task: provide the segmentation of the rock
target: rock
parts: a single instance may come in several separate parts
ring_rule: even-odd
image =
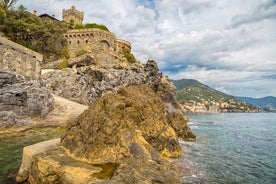
[[[55,94],[82,104],[86,104],[88,105],[94,102],[108,92],[116,92],[124,87],[144,84],[150,87],[154,92],[166,105],[166,111],[168,114],[173,113],[178,113],[179,118],[176,118],[178,126],[172,126],[178,134],[178,135],[186,140],[195,140],[195,136],[187,126],[187,118],[183,117],[183,112],[176,99],[176,89],[172,81],[159,70],[156,61],[149,60],[145,65],[139,64],[123,65],[119,63],[107,64],[102,63],[93,65],[93,66],[80,67],[76,70],[68,68],[61,70],[50,71],[42,76],[44,80],[47,88]],[[173,119],[171,115],[169,119]],[[172,120],[168,122],[174,122]]]
[[[0,131],[2,134],[1,130],[5,130],[11,128],[18,128],[24,126],[30,126],[35,124],[35,122],[29,118],[23,118],[19,116],[13,112],[11,111],[0,111]]]
[[[135,85],[145,84],[152,88],[154,91],[164,102],[174,104],[171,106],[180,110],[181,109],[176,100],[175,95],[176,91],[172,82],[165,76],[162,73],[158,68],[156,62],[149,60],[146,65],[138,64],[125,65],[117,63],[110,64],[107,59],[106,63],[103,63],[80,67],[76,69],[67,68],[62,70],[54,70],[54,71],[45,73],[42,77],[45,83],[47,88],[55,94],[82,104],[89,105],[105,94],[107,92],[117,92],[120,88]],[[86,59],[76,62],[79,63],[85,63]]]
[[[24,147],[23,154],[22,163],[16,178],[17,182],[26,182],[31,184],[44,183],[63,183],[86,184],[86,183],[93,184],[102,184],[106,183],[111,184],[138,183],[165,183],[163,184],[172,183],[176,184],[180,182],[177,168],[172,164],[166,161],[162,161],[156,162],[152,160],[138,159],[132,158],[120,164],[91,164],[74,159],[68,155],[64,149],[59,144],[60,139],[55,139]]]
[[[164,156],[175,157],[180,156],[181,150],[175,131],[170,126],[167,121],[166,114],[166,106],[150,87],[144,85],[132,86],[120,89],[117,94],[109,93],[100,98],[81,114],[76,121],[69,124],[67,129],[60,141],[60,146],[57,140],[40,143],[30,146],[24,148],[23,159],[22,164],[17,177],[17,182],[40,183],[137,183],[180,183],[179,173],[177,167],[169,162]]]
[[[130,157],[131,153],[131,148],[136,141],[140,141],[140,146],[143,142],[145,148],[150,146],[145,143],[148,143],[165,156],[178,157],[181,153],[181,148],[174,130],[167,124],[165,114],[166,110],[166,106],[150,88],[144,85],[140,85],[119,89],[118,94],[107,94],[95,102],[82,114],[79,117],[74,123],[70,124],[66,133],[62,138],[61,143],[73,156],[81,160],[94,163],[115,163],[125,158]],[[140,136],[137,131],[143,133]],[[135,150],[135,145],[132,149]]]
[[[19,75],[14,72],[6,70],[0,70],[0,105],[1,119],[1,123],[0,127],[5,128],[17,127],[21,124],[30,124],[34,123],[28,120],[26,122],[23,117],[35,117],[33,116],[41,117],[45,117],[53,108],[54,104],[54,100],[52,96],[50,91],[44,87],[44,85],[41,80],[26,81],[23,76]],[[5,111],[9,111],[14,112],[9,114]],[[17,120],[21,118],[23,121]]]
[[[182,114],[175,112],[171,112],[166,115],[167,121],[171,127],[175,130],[178,136],[187,141],[195,141],[196,137],[195,135],[187,125],[188,121],[189,120],[182,115]]]
[[[93,58],[93,57],[89,55],[85,55],[77,58],[72,58],[68,59],[68,67],[80,67],[89,65],[96,64],[96,63]]]
[[[16,179],[18,182],[22,182],[28,179],[30,173],[29,173],[33,163],[32,159],[35,155],[46,152],[47,151],[58,145],[59,145],[60,139],[55,139],[47,141],[46,141],[29,146],[24,147],[23,152],[22,162]]]

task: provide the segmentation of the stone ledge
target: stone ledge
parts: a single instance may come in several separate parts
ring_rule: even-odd
[[[56,139],[55,139],[42,142],[32,145],[24,147],[23,152],[22,162],[19,170],[18,175],[16,179],[18,182],[22,182],[26,180],[28,176],[29,173],[27,172],[30,170],[32,163],[32,158],[36,155],[57,147],[60,143],[60,138]]]

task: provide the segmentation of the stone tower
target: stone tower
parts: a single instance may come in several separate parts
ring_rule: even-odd
[[[71,6],[71,8],[67,10],[63,9],[62,14],[62,16],[63,20],[69,23],[73,22],[72,23],[73,25],[80,24],[82,24],[83,19],[84,15],[84,13],[78,10],[77,10],[75,6]]]

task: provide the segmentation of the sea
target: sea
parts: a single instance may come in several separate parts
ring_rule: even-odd
[[[190,142],[180,141],[183,149],[183,153],[181,158],[171,160],[178,165],[180,170],[182,183],[223,184],[276,184],[276,113],[216,113],[212,114],[188,114],[190,121],[189,126],[197,136],[196,142]]]

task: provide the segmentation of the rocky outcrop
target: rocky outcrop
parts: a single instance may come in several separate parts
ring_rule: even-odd
[[[121,88],[127,86],[145,84],[152,88],[157,95],[166,103],[171,103],[174,108],[180,109],[175,97],[176,90],[172,82],[159,70],[155,61],[148,61],[146,65],[138,64],[125,65],[118,63],[110,63],[108,59],[103,63],[95,63],[89,66],[73,69],[67,68],[63,70],[56,70],[46,73],[42,76],[47,88],[55,94],[80,103],[88,105],[95,101],[107,92],[116,92]],[[78,60],[78,63],[90,63],[94,61],[89,56],[83,57],[83,61]]]
[[[36,144],[32,149],[25,148],[22,165],[17,180],[21,182],[26,180],[30,183],[180,183],[177,167],[167,161],[164,157],[178,157],[181,153],[181,148],[179,144],[177,135],[168,122],[166,110],[166,104],[156,95],[152,89],[145,85],[138,85],[120,89],[117,94],[109,93],[100,98],[81,114],[76,121],[69,124],[67,129],[60,142],[62,144],[57,146],[56,141],[37,152],[30,153],[31,150],[35,150]],[[46,144],[41,143],[42,147]]]
[[[89,66],[85,66],[81,65],[75,69],[68,68],[61,70],[55,70],[48,72],[43,75],[43,79],[46,83],[46,87],[55,94],[80,103],[89,105],[108,92],[116,92],[123,87],[144,84],[150,87],[154,92],[166,105],[166,112],[178,114],[179,115],[169,116],[172,127],[176,127],[176,131],[178,135],[186,140],[195,140],[195,136],[187,126],[188,119],[182,115],[182,110],[176,99],[176,90],[174,85],[168,77],[164,75],[158,68],[156,61],[149,60],[146,64],[137,64],[139,63],[125,65],[120,63],[112,62],[112,59],[101,60],[101,63],[95,62],[93,60],[89,55],[77,58],[75,63],[89,63]]]
[[[48,72],[43,75],[43,80],[45,81],[47,88],[55,94],[80,103],[89,105],[108,92],[116,92],[123,87],[144,84],[150,87],[154,92],[166,105],[166,113],[175,113],[179,116],[169,116],[172,127],[176,127],[176,131],[178,135],[186,140],[195,140],[195,136],[187,126],[188,119],[183,116],[181,108],[176,100],[176,90],[174,85],[168,77],[162,74],[158,67],[156,62],[150,60],[145,64],[138,64],[138,63],[126,65],[114,62],[110,58],[100,63],[93,63],[92,59],[88,56],[83,56],[76,59],[78,64],[83,60],[85,60],[81,63],[90,63],[89,66],[84,66],[80,65],[80,67],[75,69],[68,68],[61,70],[56,70]],[[92,60],[88,62],[89,58]]]
[[[147,142],[157,150],[167,156],[171,156],[178,157],[181,153],[181,149],[178,142],[176,134],[166,121],[166,107],[150,88],[144,85],[139,86],[133,86],[119,90],[117,94],[107,94],[91,105],[83,114],[79,116],[78,120],[69,125],[67,133],[62,137],[61,144],[73,155],[79,159],[94,163],[115,163],[131,155],[131,148],[140,150],[140,146],[136,147],[136,141]],[[145,147],[150,147],[146,143]]]
[[[4,128],[8,128],[12,126],[17,126],[16,123],[20,123],[19,117],[32,117],[36,116],[41,117],[45,117],[53,107],[54,101],[50,91],[45,88],[41,80],[30,81],[26,81],[23,76],[11,71],[5,70],[0,70],[0,106],[1,122],[2,122],[0,127]],[[32,123],[30,120],[28,124]]]

